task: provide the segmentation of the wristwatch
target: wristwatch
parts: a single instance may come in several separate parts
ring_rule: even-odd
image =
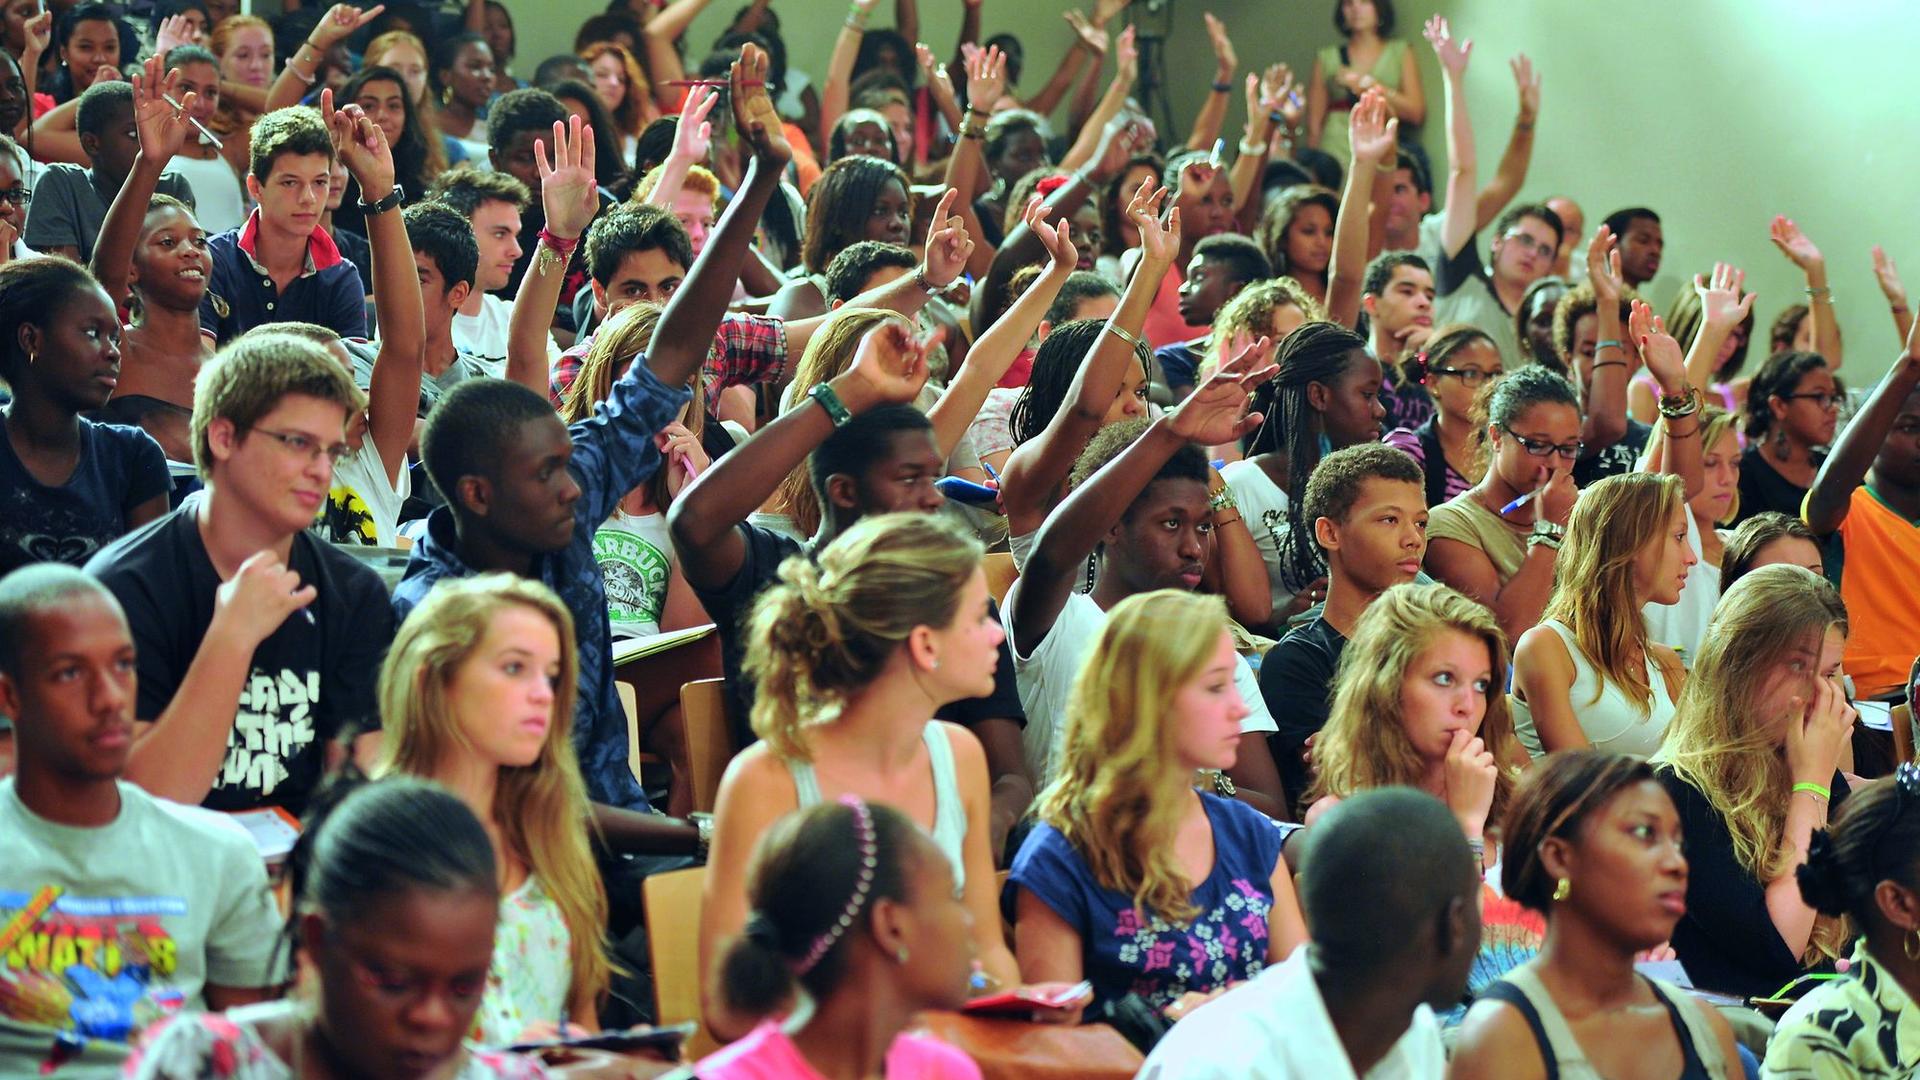
[[[1545,519],[1535,522],[1527,539],[1528,546],[1539,544],[1557,550],[1561,547],[1566,531],[1566,527]]]
[[[708,857],[714,830],[714,818],[711,813],[693,812],[688,815],[688,819],[697,829],[697,858],[704,864]]]
[[[372,215],[388,212],[399,206],[404,196],[404,189],[397,181],[388,194],[375,202],[370,203],[363,200],[356,201],[356,206],[363,214]]]

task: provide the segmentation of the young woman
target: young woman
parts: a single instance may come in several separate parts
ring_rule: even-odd
[[[610,42],[599,42],[589,46],[579,53],[593,75],[593,87],[613,118],[614,126],[605,138],[617,145],[622,160],[630,165],[634,159],[639,133],[660,114],[654,107],[652,91],[638,62],[628,48]]]
[[[211,235],[243,225],[246,218],[249,200],[239,175],[223,154],[195,130],[164,167],[186,179],[194,194],[193,216]],[[198,45],[176,46],[163,57],[167,72],[179,72],[174,98],[188,105],[188,115],[211,128],[222,107],[220,63],[213,53]]]
[[[1037,823],[1014,860],[1003,903],[1012,918],[1022,975],[1031,981],[1092,981],[1095,1011],[1133,993],[1174,1020],[1203,1000],[1285,958],[1307,936],[1289,872],[1280,859],[1281,833],[1268,818],[1243,803],[1195,789],[1201,772],[1233,767],[1247,710],[1234,685],[1236,654],[1223,603],[1216,597],[1173,589],[1133,595],[1111,609],[1075,685],[1068,708],[1062,773],[1036,801]]]
[[[991,615],[979,543],[942,518],[924,513],[865,517],[819,552],[817,562],[797,555],[780,566],[780,581],[760,595],[749,621],[745,671],[758,685],[750,720],[761,741],[735,757],[721,783],[704,892],[700,945],[702,969],[709,970],[723,945],[747,926],[746,864],[753,847],[778,817],[847,794],[894,805],[928,833],[952,869],[954,884],[970,915],[972,948],[990,979],[1011,985],[1019,971],[1000,933],[988,832],[989,792],[984,753],[971,732],[931,718],[940,705],[990,692],[1004,631]],[[703,1012],[716,1036],[741,1036],[761,1015],[736,1012],[709,987]]]
[[[273,79],[273,36],[271,26],[262,18],[252,15],[235,15],[216,22],[208,47],[218,62],[220,80],[245,91],[218,94],[218,107],[207,125],[223,142],[222,155],[238,177],[250,168],[248,153],[250,128],[260,115],[258,98],[251,107],[239,99],[246,90],[265,95]]]
[[[465,150],[459,142],[441,131],[438,125],[438,110],[429,86],[429,62],[426,48],[419,37],[405,30],[391,30],[376,37],[368,44],[363,57],[362,72],[374,67],[388,68],[401,76],[412,111],[407,123],[408,128],[418,126],[420,136],[426,148],[426,165],[429,176],[437,176],[448,168],[466,160]],[[393,144],[390,132],[389,145]]]
[[[1397,428],[1382,440],[1412,455],[1425,471],[1428,506],[1437,506],[1466,492],[1484,477],[1487,467],[1483,424],[1475,409],[1488,387],[1505,373],[1496,342],[1483,331],[1463,323],[1437,329],[1416,356],[1402,365],[1401,380],[1425,386],[1434,402],[1434,413],[1416,429]]]
[[[1649,603],[1643,608],[1649,639],[1674,648],[1683,663],[1691,663],[1722,591],[1721,567],[1727,535],[1720,530],[1723,523],[1731,519],[1738,505],[1738,415],[1709,406],[1700,411],[1703,486],[1688,502],[1688,545],[1697,559],[1687,572],[1686,584],[1675,604]]]
[[[887,118],[873,109],[851,109],[841,117],[829,134],[826,165],[849,156],[864,156],[873,157],[899,165],[900,154]]]
[[[587,840],[588,804],[570,738],[577,676],[573,619],[567,608],[545,586],[507,573],[443,582],[409,617],[396,636],[379,681],[384,742],[374,775],[416,774],[447,785],[484,824],[498,871],[500,932],[470,1035],[479,1045],[498,1046],[553,1033],[555,1020],[592,1030],[611,972],[602,941],[609,904]]]
[[[772,298],[767,310],[770,315],[791,320],[824,315],[827,309],[824,273],[835,256],[855,242],[870,240],[907,245],[912,210],[911,183],[899,167],[879,158],[856,156],[839,159],[825,169],[809,193],[802,249],[803,275],[795,277]]]
[[[437,45],[431,74],[432,85],[438,88],[439,122],[444,134],[461,142],[468,160],[483,161],[487,160],[487,131],[483,111],[493,92],[494,56],[485,36],[469,32],[450,36]]]
[[[548,1074],[538,1062],[515,1055],[470,1049],[462,1045],[479,1007],[493,954],[500,899],[494,853],[483,825],[459,798],[430,782],[400,778],[360,786],[307,827],[289,867],[297,908],[289,924],[289,937],[306,957],[313,977],[312,995],[175,1019],[156,1030],[128,1065],[126,1075],[141,1080],[301,1080],[372,1076],[466,1080],[534,1080]]]
[[[475,27],[470,6],[466,28],[482,33],[494,58],[493,97],[527,86],[526,82],[515,77],[511,69],[517,48],[517,34],[511,11],[498,0],[485,0],[481,25]]]
[[[1539,955],[1481,992],[1463,1027],[1448,1074],[1457,1079],[1544,1080],[1554,1076],[1703,1080],[1744,1076],[1730,1025],[1723,1016],[1677,988],[1634,971],[1636,956],[1667,941],[1684,908],[1689,870],[1680,818],[1649,765],[1637,757],[1588,749],[1555,754],[1536,767],[1521,785],[1506,816],[1502,884],[1505,895],[1546,919],[1546,936]]]
[[[1744,429],[1748,444],[1740,462],[1740,503],[1738,521],[1768,510],[1798,516],[1807,491],[1826,457],[1825,450],[1834,440],[1841,396],[1826,360],[1814,352],[1791,351],[1772,354],[1757,372],[1748,391]]]
[[[729,944],[719,967],[720,993],[731,1012],[746,1016],[770,1016],[803,989],[810,1006],[784,1023],[768,1018],[740,1040],[699,1062],[692,1071],[704,1080],[746,1080],[774,1076],[821,1080],[828,1076],[893,1076],[943,1080],[978,1080],[981,1071],[965,1054],[925,1035],[905,1034],[921,1010],[955,1010],[968,996],[971,930],[967,906],[957,898],[953,868],[936,844],[904,813],[850,794],[788,815],[772,826],[755,850],[746,893],[750,909],[743,932]]]
[[[1392,0],[1335,0],[1333,21],[1344,42],[1319,49],[1307,83],[1307,109],[1308,145],[1331,154],[1336,161],[1345,162],[1351,156],[1345,115],[1367,89],[1377,85],[1386,91],[1391,108],[1403,125],[1419,125],[1425,118],[1424,91],[1415,57],[1404,40],[1388,37],[1394,25]]]
[[[382,131],[393,155],[396,183],[402,188],[404,201],[409,204],[421,200],[437,174],[430,134],[409,94],[404,76],[393,68],[369,64],[350,78],[336,100],[357,104]],[[364,236],[366,231],[365,214],[358,209],[361,193],[357,182],[349,176],[338,207],[332,211],[334,226]]]
[[[1645,757],[1657,749],[1673,713],[1673,702],[1685,678],[1685,667],[1672,648],[1651,640],[1641,611],[1644,605],[1678,602],[1689,568],[1698,560],[1688,543],[1687,511],[1681,479],[1647,473],[1630,473],[1606,478],[1587,489],[1571,511],[1554,590],[1539,624],[1523,633],[1515,649],[1513,692],[1516,732],[1532,755],[1588,746]]]
[[[1782,564],[1804,567],[1815,574],[1825,576],[1821,547],[1808,526],[1796,516],[1770,511],[1748,517],[1727,536],[1720,563],[1722,595],[1748,573],[1763,566]]]
[[[165,458],[155,440],[136,428],[92,422],[80,415],[104,407],[115,386],[120,366],[121,323],[107,293],[78,265],[61,257],[31,257],[0,265],[0,378],[12,391],[12,400],[0,412],[0,490],[5,493],[0,520],[0,574],[33,562],[54,560],[82,566],[98,549],[167,512],[170,485]]]
[[[1011,199],[1012,189],[1026,174],[1052,164],[1047,148],[1047,124],[1043,117],[1025,109],[1007,109],[996,114],[987,123],[982,149],[991,185],[990,189],[976,200],[976,209],[989,231],[984,240],[995,247],[1004,237],[1000,225],[1009,209],[1018,206]]]
[[[1832,585],[1798,566],[1768,566],[1745,575],[1724,594],[1682,693],[1664,743],[1653,759],[1682,819],[1691,871],[1683,918],[1672,933],[1672,946],[1697,986],[1749,996],[1772,996],[1808,968],[1830,968],[1850,934],[1842,921],[1818,914],[1800,894],[1793,871],[1805,861],[1813,833],[1827,823],[1829,806],[1845,800],[1849,790],[1838,765],[1856,716],[1839,683],[1840,664],[1848,627],[1845,609]]]
[[[614,122],[599,94],[585,83],[575,79],[560,79],[546,87],[566,108],[570,114],[580,116],[584,124],[596,131],[615,129]],[[618,141],[611,138],[595,142],[595,182],[619,199],[627,199],[636,178],[631,157],[624,158]],[[694,251],[697,256],[703,245],[704,236],[695,242]]]
[[[1264,210],[1256,238],[1277,275],[1293,278],[1317,303],[1326,304],[1329,268],[1332,253],[1334,224],[1339,212],[1339,198],[1333,191],[1313,185],[1299,185],[1288,189]]]
[[[1818,1076],[1823,1071],[1850,1076],[1910,1076],[1920,1073],[1920,1017],[1914,1001],[1920,998],[1920,766],[1903,762],[1891,778],[1876,781],[1855,792],[1828,831],[1814,835],[1808,857],[1796,874],[1803,897],[1825,916],[1848,916],[1863,933],[1853,950],[1851,966],[1838,980],[1820,983],[1782,1017],[1769,1042],[1763,1076]]]
[[[88,3],[65,9],[55,22],[54,41],[58,64],[46,88],[56,101],[63,103],[75,99],[102,77],[119,78],[121,62],[132,63],[133,56],[122,56],[123,42],[132,38],[131,30],[122,35],[123,26],[114,9],[105,4]]]
[[[1097,254],[1095,268],[1111,280],[1120,281],[1120,259],[1125,252],[1139,246],[1140,234],[1126,213],[1129,200],[1145,181],[1151,180],[1157,185],[1163,181],[1165,161],[1156,154],[1141,154],[1130,159],[1115,178],[1100,192],[1103,247]]]
[[[1487,402],[1488,469],[1477,485],[1431,511],[1426,567],[1429,574],[1492,608],[1504,631],[1514,638],[1535,626],[1550,597],[1558,552],[1576,494],[1571,472],[1581,453],[1579,395],[1567,379],[1541,367],[1528,364],[1496,382]]]

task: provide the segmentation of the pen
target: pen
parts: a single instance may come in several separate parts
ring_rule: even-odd
[[[1213,169],[1218,170],[1222,168],[1224,164],[1225,143],[1223,138],[1216,138],[1209,160],[1209,164]]]
[[[1521,507],[1539,495],[1544,487],[1523,495],[1502,507],[1500,514],[1505,515]]]
[[[163,92],[160,96],[200,132],[203,137],[207,140],[217,149],[224,149],[223,144],[218,137],[196,119],[184,113],[184,107],[170,95]]]
[[[309,607],[301,607],[300,612],[309,626],[317,625],[316,619]]]
[[[991,464],[983,459],[981,462],[983,468],[990,478],[996,483],[998,483],[999,477],[997,472]]]

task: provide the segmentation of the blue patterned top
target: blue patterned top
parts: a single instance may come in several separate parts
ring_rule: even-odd
[[[1246,804],[1203,793],[1199,794],[1213,830],[1216,857],[1212,871],[1190,897],[1199,914],[1189,924],[1175,925],[1150,912],[1143,920],[1130,896],[1100,886],[1080,853],[1053,826],[1037,824],[1015,858],[1002,903],[1011,911],[1017,888],[1026,888],[1076,930],[1082,939],[1084,975],[1095,988],[1090,1017],[1105,1003],[1135,992],[1161,1010],[1189,991],[1207,991],[1254,976],[1267,965],[1270,913],[1273,902],[1271,879],[1280,856],[1282,833],[1272,820]]]

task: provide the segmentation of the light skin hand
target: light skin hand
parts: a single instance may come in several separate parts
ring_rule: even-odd
[[[1482,835],[1498,777],[1498,767],[1494,757],[1486,748],[1483,740],[1463,730],[1455,730],[1445,760],[1446,802],[1469,836],[1478,837]]]
[[[1587,265],[1588,273],[1598,304],[1610,304],[1617,308],[1625,289],[1625,284],[1616,239],[1606,225],[1602,224],[1596,230],[1587,250]]]
[[[591,222],[598,208],[597,189],[593,169],[594,133],[577,115],[566,121],[553,124],[553,155],[549,158],[545,141],[535,140],[536,167],[542,180],[541,197],[549,231],[562,239],[577,239]]]
[[[313,585],[302,585],[298,574],[279,561],[273,552],[261,550],[242,562],[232,578],[222,583],[216,593],[216,607],[213,622],[247,648],[254,648],[277,630],[290,615],[311,603],[318,595]]]
[[[1726,263],[1716,263],[1709,280],[1696,274],[1694,281],[1694,289],[1701,302],[1704,322],[1708,325],[1728,330],[1745,320],[1752,311],[1755,294],[1742,292],[1745,272]]]
[[[1803,271],[1824,267],[1824,259],[1818,247],[1805,234],[1794,221],[1783,216],[1776,216],[1769,225],[1769,237],[1773,244],[1792,262]]]
[[[1448,21],[1444,16],[1436,14],[1428,19],[1422,34],[1433,47],[1445,73],[1450,77],[1457,78],[1463,76],[1469,62],[1473,43],[1470,39],[1462,41],[1452,38]]]
[[[1530,59],[1525,53],[1515,54],[1510,63],[1519,99],[1519,115],[1522,123],[1532,123],[1537,117],[1540,104],[1541,79],[1533,67]]]
[[[1879,244],[1872,247],[1872,264],[1877,283],[1890,304],[1896,307],[1906,306],[1908,300],[1908,295],[1894,261]]]
[[[1384,91],[1376,87],[1367,91],[1350,115],[1350,140],[1353,160],[1357,166],[1377,166],[1387,160],[1397,145],[1398,119],[1391,116]]]
[[[1672,395],[1684,392],[1686,379],[1683,350],[1677,341],[1665,331],[1663,322],[1644,301],[1635,298],[1632,302],[1628,323],[1628,331],[1633,340],[1638,343],[1643,361],[1665,394]]]
[[[1216,59],[1216,81],[1227,81],[1236,72],[1238,64],[1236,52],[1223,22],[1209,12],[1203,16],[1211,47]]]
[[[1166,212],[1166,221],[1161,221],[1161,207],[1166,201],[1168,189],[1158,185],[1149,177],[1144,180],[1128,204],[1126,215],[1139,231],[1143,258],[1164,266],[1171,265],[1180,250],[1180,224],[1179,207],[1174,207]]]
[[[675,131],[673,154],[684,160],[696,163],[705,161],[711,143],[712,125],[708,118],[718,99],[718,93],[710,88],[698,87],[686,97]]]
[[[309,34],[309,43],[323,53],[382,14],[385,9],[384,3],[365,10],[353,5],[341,3],[334,5]]]
[[[197,102],[197,94],[190,92],[182,100],[178,93],[179,71],[163,72],[162,58],[157,55],[146,60],[144,76],[136,75],[132,81],[135,126],[141,154],[149,160],[165,163],[181,152],[193,130],[183,113]],[[180,110],[167,103],[166,97],[181,101]]]
[[[1006,57],[996,45],[983,50],[976,50],[966,58],[968,104],[978,113],[989,114],[1005,94]]]

